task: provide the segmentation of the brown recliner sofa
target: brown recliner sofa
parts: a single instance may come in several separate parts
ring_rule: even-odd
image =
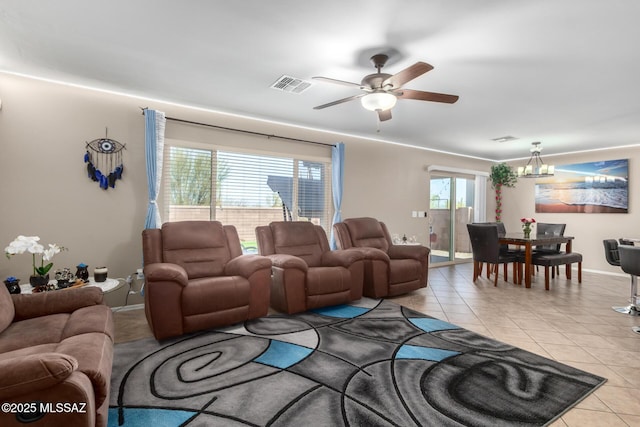
[[[276,310],[291,314],[316,308],[349,303],[362,298],[363,274],[363,255],[357,251],[330,251],[326,234],[322,227],[302,221],[292,222],[273,222],[266,226],[256,227],[256,233],[259,252],[272,260],[273,282],[271,296],[271,304]]]
[[[158,340],[206,329],[223,326],[267,315],[270,301],[271,261],[267,258],[257,255],[243,255],[238,235],[234,226],[224,225],[217,221],[184,221],[163,224],[162,229],[147,229],[142,232],[144,263],[145,289],[145,313],[153,334]]]
[[[102,303],[103,297],[102,291],[96,287],[60,290],[33,294],[10,295],[5,286],[0,286],[0,401],[5,405],[0,413],[0,426],[67,426],[82,427],[107,425],[109,393],[113,356],[113,319],[111,309]]]
[[[365,268],[364,285],[363,294],[368,297],[377,298],[404,294],[427,286],[430,249],[420,245],[413,245],[393,244],[388,230],[385,224],[374,218],[364,217],[346,219],[342,222],[334,224],[336,242],[339,248],[344,249],[357,248],[363,251]]]

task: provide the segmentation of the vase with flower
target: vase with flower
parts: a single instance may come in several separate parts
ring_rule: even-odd
[[[26,236],[20,235],[5,248],[5,255],[9,258],[14,255],[18,254],[29,253],[32,255],[32,262],[33,272],[30,277],[30,284],[34,287],[47,284],[49,280],[49,272],[53,266],[52,260],[53,256],[66,248],[60,246],[56,244],[49,244],[47,249],[39,242],[40,238],[37,236]]]
[[[532,224],[536,222],[537,221],[533,218],[528,218],[523,217],[521,220],[523,230],[524,238],[525,238],[529,239],[531,234],[532,228]]]

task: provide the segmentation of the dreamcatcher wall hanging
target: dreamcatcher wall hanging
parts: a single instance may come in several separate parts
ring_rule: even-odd
[[[117,180],[121,179],[123,171],[122,151],[126,148],[124,144],[108,138],[108,130],[105,130],[105,138],[96,139],[86,143],[86,152],[84,156],[84,161],[87,165],[87,172],[90,179],[99,183],[100,188],[107,190],[109,187],[114,188]]]

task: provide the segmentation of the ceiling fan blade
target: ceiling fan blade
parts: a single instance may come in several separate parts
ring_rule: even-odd
[[[460,96],[437,93],[433,92],[429,92],[407,89],[403,89],[394,93],[397,97],[401,99],[411,99],[427,101],[446,103],[455,103],[459,98]]]
[[[322,109],[336,105],[350,101],[361,98],[362,97],[368,94],[366,93],[361,93],[363,94],[356,95],[341,99],[325,104],[314,107],[317,110]]]
[[[331,83],[348,86],[353,87],[363,88],[364,87],[360,84],[331,78],[319,76],[314,76],[316,77],[311,77],[315,80],[318,80],[326,82]]]
[[[382,121],[386,121],[391,119],[392,118],[391,109],[387,109],[389,110],[377,110],[379,120],[382,122]]]
[[[394,88],[397,89],[401,87],[406,83],[435,68],[432,65],[422,62],[418,62],[395,74],[384,81],[382,85],[383,89],[386,85],[390,85]]]

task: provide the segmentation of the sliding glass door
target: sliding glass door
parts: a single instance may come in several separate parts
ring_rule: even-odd
[[[476,197],[475,190],[475,177],[471,175],[457,174],[445,172],[432,171],[430,179],[430,200],[429,225],[431,254],[430,265],[463,262],[471,260],[471,249],[466,224],[474,222],[474,205]]]

